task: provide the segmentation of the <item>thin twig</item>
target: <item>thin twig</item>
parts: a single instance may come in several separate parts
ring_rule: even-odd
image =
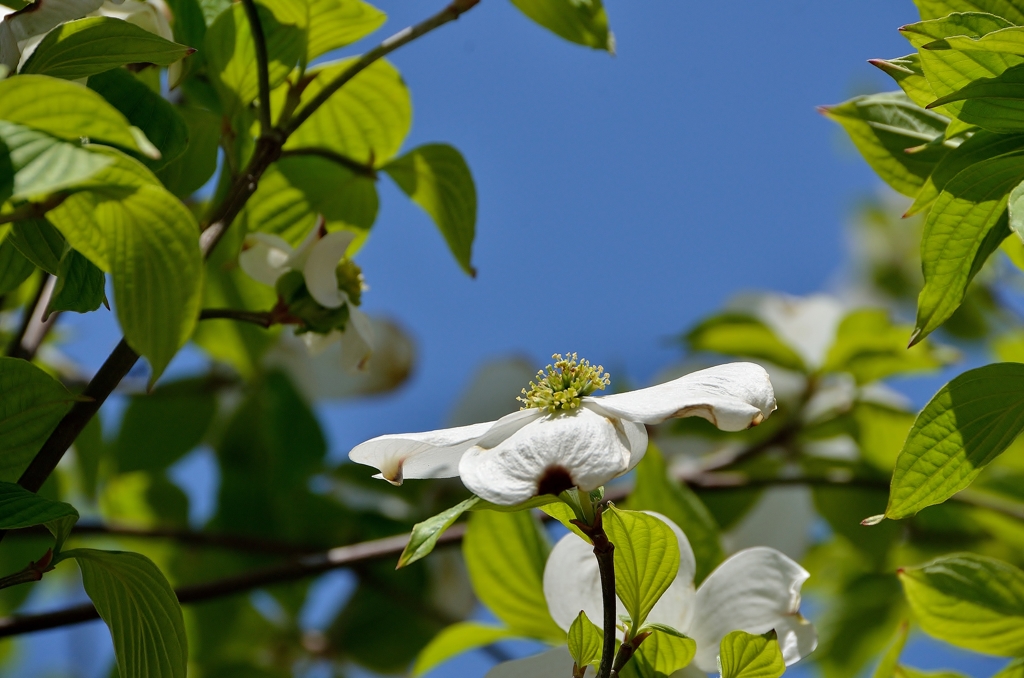
[[[47,331],[55,319],[55,314],[51,314],[52,319],[43,320],[43,315],[48,304],[56,281],[54,277],[48,274],[44,273],[33,300],[25,307],[20,325],[7,347],[7,356],[27,360],[32,360]],[[36,332],[29,332],[35,326]]]
[[[186,545],[220,548],[240,552],[257,554],[294,556],[323,552],[323,546],[304,545],[268,539],[236,535],[212,533],[174,528],[140,528],[118,525],[85,523],[76,525],[72,530],[72,536],[100,536],[171,540]]]
[[[354,159],[327,149],[319,148],[309,148],[301,147],[281,151],[281,157],[304,156],[315,156],[323,158],[335,163],[357,174],[376,180],[377,176],[376,170],[371,163],[362,163]]]
[[[242,0],[242,4],[246,13],[252,36],[256,55],[259,104],[258,111],[261,135],[266,136],[271,133],[271,107],[268,59],[266,41],[256,5],[254,0]]]
[[[373,63],[402,46],[424,35],[445,24],[455,20],[478,4],[480,0],[454,0],[450,5],[437,14],[416,25],[408,27],[386,39],[379,45],[364,54],[348,68],[327,85],[307,104],[298,110],[297,114],[285,125],[284,134],[289,135],[301,125],[340,88]]]
[[[592,523],[588,525],[579,519],[572,522],[589,537],[593,545],[593,551],[598,563],[601,585],[603,609],[603,632],[604,636],[600,666],[598,672],[598,678],[610,678],[615,656],[615,636],[617,625],[614,558],[614,547],[603,528],[603,506],[598,506]]]
[[[203,309],[200,313],[199,320],[227,319],[255,324],[265,328],[269,328],[275,324],[275,318],[271,312],[257,312],[234,309]]]

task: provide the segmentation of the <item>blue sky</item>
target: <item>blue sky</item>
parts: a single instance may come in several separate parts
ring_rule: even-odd
[[[891,85],[866,59],[898,57],[912,50],[896,29],[918,18],[910,0],[686,2],[682,0],[606,0],[619,51],[615,57],[566,43],[531,23],[506,0],[485,0],[460,20],[396,53],[393,59],[412,89],[415,122],[406,148],[433,141],[450,142],[462,151],[474,172],[479,198],[474,281],[461,273],[429,219],[385,178],[381,179],[381,211],[372,236],[358,259],[372,289],[363,297],[366,310],[395,317],[416,340],[419,359],[414,377],[401,392],[365,403],[323,406],[320,410],[336,458],[365,438],[384,433],[440,427],[474,370],[487,360],[516,352],[544,365],[552,352],[574,351],[640,383],[681,355],[670,339],[740,291],[770,290],[802,294],[824,289],[844,260],[844,225],[857,199],[878,190],[879,182],[834,126],[815,112],[815,107]],[[86,317],[61,319],[63,328],[81,341],[69,350],[91,368],[98,365],[119,336],[110,316],[103,311]],[[439,10],[443,1],[379,1],[389,16],[386,34]],[[945,661],[987,676],[994,666],[971,659]],[[929,647],[916,652],[919,666],[937,668],[937,656]],[[169,372],[187,370],[195,359],[183,354]]]

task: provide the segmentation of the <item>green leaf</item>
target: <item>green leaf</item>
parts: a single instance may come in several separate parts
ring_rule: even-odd
[[[89,77],[88,87],[100,94],[133,124],[143,131],[160,153],[159,160],[146,163],[151,167],[162,167],[182,154],[189,143],[189,129],[175,107],[126,69],[116,69]]]
[[[585,612],[581,610],[578,616],[572,623],[568,632],[568,648],[576,667],[599,666],[603,647],[603,632],[599,627],[589,620]]]
[[[954,313],[963,300],[968,285],[989,256],[1008,234],[1006,207],[1009,192],[1024,178],[1024,153],[1010,153],[977,163],[962,171],[947,183],[932,207],[926,221],[921,245],[922,267],[925,283],[919,296],[916,326],[912,344],[918,342],[938,327]]]
[[[458,622],[444,629],[419,653],[412,670],[413,677],[422,675],[455,656],[468,651],[489,645],[515,636],[514,632],[508,629],[472,622]]]
[[[440,536],[465,512],[471,509],[480,499],[474,496],[422,522],[416,524],[411,533],[410,538],[398,562],[398,568],[405,567],[429,554],[434,548]]]
[[[939,50],[950,49],[962,51],[986,51],[1024,56],[1024,31],[1017,25],[988,32],[982,35],[962,35],[952,36],[924,45],[925,49]]]
[[[476,511],[470,518],[463,542],[463,554],[474,590],[482,602],[512,631],[519,635],[546,640],[561,641],[565,634],[551,618],[543,589],[543,573],[550,547],[539,523],[529,511],[510,512]]]
[[[623,678],[668,678],[689,665],[696,653],[696,642],[672,629],[658,627],[650,636],[643,640],[637,652],[626,666],[621,674]]]
[[[900,576],[906,597],[917,620],[925,632],[951,644],[978,652],[1003,656],[1024,656],[1024,572],[1013,566],[995,559],[973,554],[959,554],[938,559],[926,565],[902,570]]]
[[[919,54],[915,53],[907,56],[889,60],[877,59],[872,59],[868,61],[894,79],[910,100],[921,107],[925,107],[937,98],[921,66]]]
[[[127,552],[77,549],[65,553],[65,557],[74,557],[81,568],[84,587],[100,616],[110,629],[120,678],[185,678],[188,657],[187,640],[182,612],[176,596],[163,574],[151,560],[140,554]]]
[[[12,244],[28,259],[36,266],[52,275],[57,275],[65,245],[64,237],[48,222],[44,219],[30,219],[14,223],[8,237]]]
[[[897,678],[968,678],[963,674],[952,671],[925,671],[901,665],[895,668],[894,675]]]
[[[0,357],[0,481],[16,481],[54,428],[67,412],[75,399],[66,388],[35,365],[20,359]]]
[[[1024,135],[1015,135],[1005,136],[982,130],[976,133],[950,152],[938,163],[918,194],[913,204],[907,211],[907,215],[917,214],[933,204],[950,180],[962,171],[975,164],[990,158],[1024,148]]]
[[[777,678],[785,672],[785,663],[774,631],[761,635],[754,635],[739,631],[732,631],[721,640],[719,660],[721,671],[721,678]]]
[[[1020,659],[1017,659],[1011,662],[999,672],[992,677],[995,678],[1024,678],[1024,658]]]
[[[409,92],[399,72],[388,62],[382,59],[375,62],[350,80],[290,136],[285,148],[323,148],[337,153],[363,165],[382,166],[397,153],[410,129],[412,112]],[[356,60],[347,59],[320,66],[309,71],[315,78],[302,93],[302,102],[306,103],[318,94],[324,86],[349,68]],[[278,112],[285,103],[285,91],[282,87],[273,93],[273,109]]]
[[[1006,20],[992,14],[968,12],[955,14],[902,27],[901,32],[919,52],[921,66],[936,97],[943,97],[956,91],[975,80],[1000,74],[1008,68],[1024,61],[1019,57],[988,52],[926,49],[926,45],[954,36],[979,36],[1013,25]],[[943,111],[954,116],[958,116],[962,105],[957,102],[944,107]]]
[[[627,506],[631,509],[653,511],[664,515],[681,528],[687,536],[696,558],[695,584],[699,584],[725,557],[719,538],[718,527],[707,508],[689,487],[669,477],[667,466],[659,450],[654,444],[650,444],[644,457],[636,468],[636,483],[629,497]]]
[[[706,319],[685,335],[684,340],[691,351],[707,351],[727,355],[740,356],[769,361],[781,367],[798,371],[806,371],[806,367],[800,355],[778,337],[773,330],[758,319],[748,315],[739,313],[723,313]]]
[[[217,401],[209,380],[200,378],[177,381],[162,385],[149,394],[134,396],[129,400],[114,448],[118,471],[122,473],[139,470],[156,470],[165,469],[201,443],[216,413]]]
[[[305,55],[300,62],[303,68],[316,57],[351,44],[377,30],[386,21],[386,15],[378,9],[361,0],[260,0],[271,9],[282,23],[294,23],[307,34]]]
[[[50,135],[27,126],[0,120],[0,140],[10,151],[10,158],[15,174],[10,192],[0,196],[21,199],[36,197],[72,187],[83,182],[111,164],[109,158],[71,143],[62,141]]]
[[[0,482],[0,530],[10,530],[42,525],[54,535],[56,542],[53,550],[59,552],[79,517],[77,510],[69,504],[44,498],[11,482]]]
[[[918,416],[898,458],[892,481],[885,518],[897,519],[913,515],[925,507],[942,502],[969,485],[987,464],[1004,451],[1024,428],[1024,363],[997,363],[965,372],[945,385],[929,402]]]
[[[953,93],[943,97],[930,104],[930,108],[962,102],[958,116],[961,120],[994,132],[1009,134],[1024,132],[1024,124],[1020,115],[1024,112],[1024,64],[1009,69],[995,77],[975,80]]]
[[[602,514],[604,528],[614,548],[614,561],[616,577],[616,592],[630,616],[633,628],[640,628],[650,611],[678,574],[680,557],[677,537],[670,527],[660,519],[642,512],[623,510],[611,507]]]
[[[440,230],[453,254],[465,272],[475,277],[475,271],[471,263],[471,252],[474,239],[477,208],[476,190],[471,173],[461,154],[451,146],[443,144],[429,144],[417,148],[389,163],[383,168],[409,197],[429,214]]]
[[[227,11],[221,13],[206,32],[203,52],[207,62],[209,71],[224,103],[225,112],[229,117],[252,103],[258,95],[258,88],[255,47],[244,8],[240,3],[236,3]],[[257,11],[266,42],[270,87],[274,88],[281,84],[305,52],[305,35],[299,27],[280,23],[271,10],[258,3]]]
[[[89,77],[127,64],[150,63],[165,66],[178,61],[194,51],[191,47],[177,44],[122,19],[101,16],[69,21],[59,25],[46,35],[21,69],[20,74],[37,74],[70,80]]]
[[[888,312],[882,309],[860,309],[850,313],[841,322],[837,330],[836,338],[827,355],[822,372],[845,372],[853,375],[859,385],[880,380],[893,375],[933,370],[951,362],[957,357],[955,352],[922,343],[907,350],[905,340],[911,328],[891,323]]]
[[[190,337],[197,321],[202,293],[203,264],[198,241],[199,228],[189,210],[161,186],[145,167],[124,155],[111,153],[115,163],[94,176],[88,190],[75,193],[47,215],[72,245],[102,269],[111,271],[118,317],[128,343],[134,350],[147,358],[152,368],[151,383],[155,382],[176,352]]]
[[[872,678],[893,678],[895,672],[899,661],[900,656],[906,644],[909,632],[909,624],[905,622],[900,625],[896,637],[892,644],[882,657],[878,665],[873,673]]]
[[[279,235],[294,246],[298,246],[306,237],[319,215],[323,217],[328,231],[348,229],[365,235],[373,225],[378,212],[378,197],[375,183],[370,179],[336,163],[318,156],[294,156],[282,158],[263,174],[256,191],[248,202],[244,213],[249,231],[262,231]]]
[[[0,294],[7,294],[17,289],[30,277],[35,270],[35,265],[18,250],[8,237],[0,243]]]
[[[1007,207],[1008,211],[1009,227],[1022,239],[1024,239],[1024,181],[1015,187],[1011,192],[1008,201]]]
[[[513,4],[532,20],[568,41],[613,53],[615,49],[614,37],[609,30],[607,16],[601,0],[512,0]]]
[[[56,282],[46,314],[58,311],[70,311],[85,313],[97,310],[105,302],[105,277],[102,271],[75,249],[68,249],[61,260]]]
[[[923,19],[934,19],[943,17],[953,12],[985,12],[1004,18],[1011,22],[1024,25],[1024,9],[1020,8],[1018,0],[914,0]]]
[[[949,120],[937,113],[920,108],[901,92],[860,96],[836,106],[820,108],[822,113],[842,125],[857,148],[874,171],[896,191],[912,197],[919,191],[939,160],[949,151],[942,143],[919,152],[907,153],[908,149],[924,146],[942,140]]]
[[[176,158],[171,160],[155,171],[159,179],[170,192],[183,199],[189,197],[207,183],[216,171],[221,129],[221,118],[211,112],[198,108],[182,106],[175,108],[177,116],[185,122],[187,129],[187,148]],[[265,179],[261,178],[260,186]],[[278,162],[270,167],[276,167]]]
[[[127,119],[98,94],[76,83],[41,75],[21,75],[0,81],[0,120],[27,126],[58,138],[76,142],[86,137],[93,142],[109,144],[151,155],[151,146],[137,131],[133,131]]]

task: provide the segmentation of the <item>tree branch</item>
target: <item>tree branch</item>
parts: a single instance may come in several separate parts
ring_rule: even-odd
[[[198,320],[227,319],[255,324],[265,328],[268,328],[276,324],[276,320],[272,312],[257,312],[234,309],[202,309]]]
[[[614,547],[603,528],[602,514],[604,506],[598,506],[592,523],[588,525],[580,520],[571,521],[590,538],[593,545],[593,551],[598,563],[601,583],[603,610],[603,643],[601,660],[597,678],[610,678],[615,656],[615,635],[617,623],[614,560]]]
[[[268,61],[266,40],[254,0],[241,0],[250,26],[256,55],[258,84],[259,106],[258,111],[261,135],[266,136],[271,134],[272,127],[271,118],[271,108]]]
[[[283,150],[280,157],[307,156],[317,156],[328,160],[348,169],[357,174],[376,180],[377,176],[376,170],[371,163],[362,163],[354,159],[327,149],[319,148],[298,148]]]
[[[364,54],[347,69],[324,87],[310,102],[301,108],[291,120],[287,122],[283,130],[286,136],[291,134],[300,126],[339,89],[374,62],[399,48],[445,24],[455,20],[478,4],[480,0],[453,0],[450,5],[437,14],[413,26],[408,27],[386,39],[379,45]]]
[[[202,532],[184,529],[168,528],[140,528],[118,525],[90,524],[76,524],[72,530],[72,536],[106,536],[151,539],[166,539],[187,545],[220,548],[234,551],[254,554],[288,556],[306,555],[324,551],[322,546],[305,545],[247,536]]]
[[[28,219],[44,217],[45,213],[58,206],[67,198],[69,194],[61,192],[52,195],[40,203],[27,203],[20,206],[8,213],[0,216],[0,225]]]

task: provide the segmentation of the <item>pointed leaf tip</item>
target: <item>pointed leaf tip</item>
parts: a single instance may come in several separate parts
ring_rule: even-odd
[[[923,328],[919,327],[915,327],[915,329],[909,341],[907,348],[909,349],[911,348],[924,339]]]
[[[861,521],[861,525],[866,526],[873,526],[878,524],[882,522],[886,518],[885,514],[881,514],[869,517]]]

